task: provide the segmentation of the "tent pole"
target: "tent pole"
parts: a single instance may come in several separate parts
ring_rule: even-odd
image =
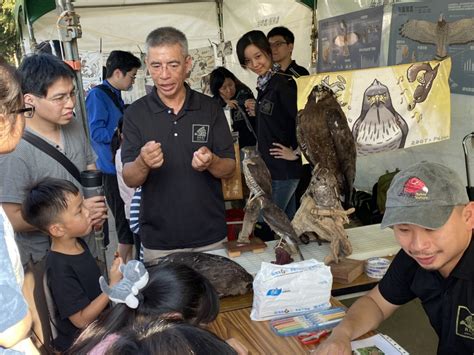
[[[223,0],[216,0],[216,5],[217,17],[219,29],[219,46],[218,48],[222,47],[223,48],[225,41],[223,27]],[[224,52],[222,49],[221,64],[223,66],[225,66],[225,57]]]
[[[71,0],[56,0],[57,9],[59,13],[57,23],[59,39],[62,42],[64,51],[64,60],[74,71],[75,76],[76,100],[75,110],[76,114],[82,121],[87,140],[89,140],[89,134],[86,115],[84,94],[81,71],[81,63],[78,50],[77,39],[82,37],[82,31],[78,15],[74,12],[74,7]]]

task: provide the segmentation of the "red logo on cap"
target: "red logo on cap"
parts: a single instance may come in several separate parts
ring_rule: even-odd
[[[418,194],[419,193],[426,194],[428,191],[428,189],[423,181],[416,177],[412,177],[405,183],[403,191],[407,194],[414,195]]]

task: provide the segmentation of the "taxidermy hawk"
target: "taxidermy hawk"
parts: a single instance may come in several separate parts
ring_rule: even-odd
[[[436,55],[435,59],[439,60],[444,59],[447,55],[447,47],[452,44],[463,44],[474,41],[474,18],[463,19],[449,23],[445,21],[443,14],[440,14],[439,20],[436,23],[422,20],[408,20],[400,29],[400,35],[421,43],[436,44]]]
[[[344,196],[344,207],[347,208],[351,205],[351,197],[356,169],[356,148],[353,136],[349,127],[346,117],[339,104],[332,90],[324,85],[316,85],[311,92],[304,109],[299,111],[297,118],[297,140],[301,151],[313,167],[325,168],[335,176],[337,180],[337,186],[339,194]]]
[[[242,150],[244,157],[242,164],[242,168],[246,183],[250,191],[250,195],[246,204],[243,225],[238,237],[238,243],[249,243],[249,237],[253,230],[261,210],[263,219],[269,226],[280,238],[280,242],[276,248],[277,264],[285,264],[293,261],[291,255],[298,254],[301,260],[304,260],[297,244],[297,237],[287,216],[279,207],[274,204],[272,200],[271,175],[265,163],[257,151],[255,147],[244,147]]]

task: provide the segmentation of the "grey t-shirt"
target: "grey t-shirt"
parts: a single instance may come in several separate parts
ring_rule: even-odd
[[[82,191],[80,184],[59,162],[22,139],[16,148],[12,153],[0,156],[0,202],[21,204],[25,197],[27,189],[45,178],[50,177],[68,180],[72,182]],[[85,170],[87,165],[93,164],[96,158],[86,138],[81,122],[76,117],[67,125],[61,127],[61,139],[63,148],[62,152],[73,162],[80,171]],[[19,248],[21,259],[24,266],[31,259],[36,262],[42,259],[50,248],[49,236],[39,231],[28,232],[15,233],[15,238]],[[94,256],[98,255],[96,246],[93,237],[89,236],[84,238]],[[41,137],[49,143],[56,147],[54,143],[45,138]]]

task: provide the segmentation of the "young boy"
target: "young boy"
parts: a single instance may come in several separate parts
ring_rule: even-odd
[[[83,198],[77,187],[70,181],[50,178],[39,183],[28,192],[22,207],[22,214],[25,221],[51,236],[51,248],[46,259],[46,271],[48,278],[48,285],[51,291],[59,316],[55,321],[58,332],[58,336],[53,342],[56,349],[62,351],[68,349],[78,334],[80,329],[84,328],[98,317],[101,312],[107,307],[109,300],[106,294],[102,293],[99,286],[100,271],[86,244],[80,237],[90,234],[92,226],[89,210],[83,206]],[[118,268],[121,262],[121,257],[114,260],[109,274],[111,286],[119,282],[122,276]]]

